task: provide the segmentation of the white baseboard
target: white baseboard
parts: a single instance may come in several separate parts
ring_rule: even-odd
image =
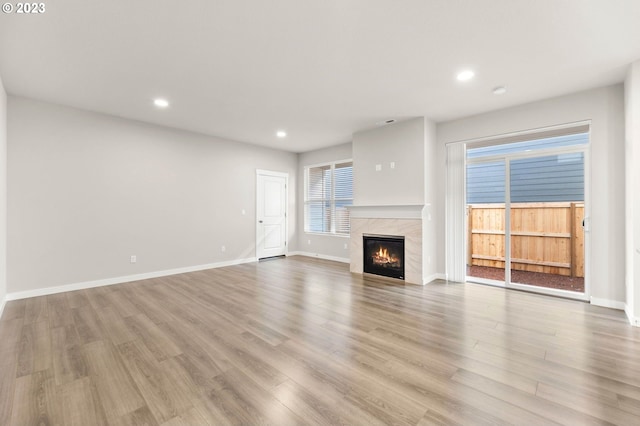
[[[446,275],[442,273],[435,273],[425,278],[423,282],[425,285],[430,283],[434,281],[435,280],[446,280]]]
[[[65,292],[105,286],[128,282],[161,277],[179,274],[242,264],[247,263],[256,262],[257,258],[246,258],[208,264],[198,265],[167,270],[131,275],[77,283],[18,292],[8,293],[5,298],[6,301],[16,300],[47,295]]]
[[[7,297],[5,296],[0,302],[0,319],[2,318],[2,314],[7,301]]]
[[[626,315],[629,322],[632,326],[640,327],[640,318],[634,316],[634,312],[631,311],[631,307],[627,304],[625,304],[625,306],[624,310]]]
[[[344,263],[350,263],[350,258],[345,258],[334,256],[325,255],[317,253],[306,252],[298,251],[288,252],[288,256],[296,256],[296,255],[315,258],[339,262]]]
[[[611,299],[598,298],[591,296],[590,301],[592,305],[621,310],[625,310],[625,302],[610,300]]]

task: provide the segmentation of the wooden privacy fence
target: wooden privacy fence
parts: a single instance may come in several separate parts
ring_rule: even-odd
[[[566,202],[555,202],[551,203],[511,203],[511,269],[576,277],[584,277],[584,234],[582,224],[584,216],[584,203]],[[468,265],[505,268],[505,204],[473,204],[468,206]]]

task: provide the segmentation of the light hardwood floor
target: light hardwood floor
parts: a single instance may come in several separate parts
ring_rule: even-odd
[[[0,425],[115,425],[342,424],[471,425],[490,424],[640,425],[640,329],[628,326],[623,313],[578,302],[477,285],[438,282],[422,287],[349,274],[347,265],[300,257],[276,260],[9,302],[0,322]]]

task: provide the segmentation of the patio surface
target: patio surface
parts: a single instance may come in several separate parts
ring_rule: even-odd
[[[527,284],[542,287],[558,289],[579,292],[584,292],[584,277],[572,277],[543,273],[512,270],[512,275],[511,282],[516,283]],[[467,276],[504,281],[505,271],[501,268],[497,268],[478,266],[467,266]]]

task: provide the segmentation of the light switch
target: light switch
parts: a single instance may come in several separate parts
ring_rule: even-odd
[[[395,162],[390,162],[390,169],[395,169]]]
[[[382,165],[380,164],[376,164],[375,169],[375,170],[379,172],[380,171],[382,170]]]

